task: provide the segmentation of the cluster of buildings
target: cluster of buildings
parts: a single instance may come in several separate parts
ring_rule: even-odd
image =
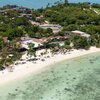
[[[6,9],[4,10],[0,10],[0,13],[7,13],[8,11],[15,10],[20,10],[22,14],[23,13],[26,13],[30,11],[30,9],[26,7],[21,6],[23,7],[21,7],[16,5],[7,5],[3,7]]]
[[[62,30],[62,26],[58,24],[51,24],[47,21],[45,21],[42,23],[41,23],[37,21],[32,21],[32,14],[30,13],[26,13],[30,11],[30,9],[26,7],[20,7],[16,5],[7,5],[6,7],[8,8],[4,10],[0,10],[0,13],[4,13],[10,10],[20,10],[21,12],[21,17],[25,17],[28,18],[32,25],[36,25],[44,29],[48,29],[48,28],[52,29],[52,30],[54,34],[60,32]],[[47,38],[48,37],[44,38],[46,37],[40,39],[32,38],[31,38],[27,36],[26,36],[21,38],[22,42],[22,47],[28,49],[28,43],[33,43],[34,44],[34,48],[39,48],[37,47],[43,46],[43,43],[49,41],[47,40],[51,40],[57,38],[55,39],[65,38],[61,36],[54,36],[56,37],[52,36]],[[68,35],[74,35],[72,34],[83,36],[89,38],[90,36],[90,35],[84,32],[77,30],[69,32],[65,31],[64,35],[65,33],[68,37]],[[41,16],[37,17],[37,20],[39,20],[43,18],[42,14]]]
[[[28,37],[30,36],[26,36],[21,38],[22,42],[22,47],[28,49],[28,43],[33,43],[34,44],[34,48],[38,48],[43,46],[43,43],[48,42],[48,40],[58,39],[62,39],[63,40],[69,37],[66,37],[70,35],[77,35],[85,37],[88,39],[90,36],[90,35],[84,32],[77,30],[74,31],[70,32],[66,32],[67,35],[67,36],[54,36],[46,37],[40,39],[32,38]]]
[[[56,36],[44,37],[40,39],[32,38],[30,38],[27,34],[26,36],[21,38],[22,48],[30,49],[28,47],[29,42],[30,43],[34,44],[34,48],[39,48],[44,46],[42,45],[46,42],[48,42],[48,40],[59,39],[63,39],[67,37],[60,36]]]
[[[31,22],[32,25],[38,25],[40,27],[45,29],[50,28],[53,30],[53,33],[59,33],[57,32],[61,31],[62,27],[60,25],[56,24],[49,24],[49,23],[45,21],[42,23],[38,22],[39,19],[40,20],[44,17],[42,15],[38,17],[36,17],[36,19],[37,21],[32,21],[32,14],[27,12],[30,12],[30,9],[26,7],[20,7],[16,5],[8,5],[3,8],[7,8],[4,10],[0,10],[0,14],[1,13],[7,14],[8,11],[15,10],[20,10],[21,12],[21,16],[18,17],[24,17],[28,18]]]

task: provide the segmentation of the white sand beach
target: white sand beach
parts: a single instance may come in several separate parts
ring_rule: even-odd
[[[22,59],[26,60],[22,62],[24,62],[24,64],[13,65],[14,67],[13,66],[13,71],[11,72],[10,73],[8,69],[3,70],[5,71],[0,71],[0,85],[4,85],[9,83],[13,81],[27,76],[33,74],[35,74],[46,68],[47,68],[47,66],[64,60],[70,59],[81,56],[88,54],[94,53],[96,52],[100,52],[100,48],[92,47],[91,46],[90,50],[81,50],[83,49],[79,50],[70,50],[72,51],[65,53],[67,54],[58,54],[53,56],[49,53],[46,55],[44,56],[50,56],[46,58],[44,58],[44,57],[39,60],[35,61],[37,62],[35,63],[32,61],[26,61],[27,55],[23,55],[22,58]],[[39,50],[38,54],[40,52]],[[16,61],[19,62],[21,61]]]

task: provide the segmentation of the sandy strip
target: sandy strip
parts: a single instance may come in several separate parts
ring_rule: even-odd
[[[9,83],[13,81],[24,77],[33,74],[31,73],[36,73],[41,71],[43,69],[47,67],[47,66],[61,61],[73,58],[81,56],[88,54],[94,53],[96,52],[100,52],[100,48],[91,47],[90,50],[74,50],[69,53],[65,54],[60,54],[53,56],[55,57],[46,58],[44,62],[39,60],[39,62],[38,60],[36,64],[35,64],[31,62],[28,62],[25,64],[14,65],[14,70],[13,72],[9,72],[7,69],[3,71],[0,71],[0,85],[4,85]]]

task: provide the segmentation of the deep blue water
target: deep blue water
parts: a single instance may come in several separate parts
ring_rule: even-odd
[[[7,4],[15,4],[28,7],[31,8],[38,8],[45,7],[48,3],[53,4],[54,2],[61,1],[59,0],[0,0],[0,6],[3,6]],[[85,2],[98,3],[100,4],[100,0],[69,0],[69,2]],[[63,1],[65,0],[61,0]]]

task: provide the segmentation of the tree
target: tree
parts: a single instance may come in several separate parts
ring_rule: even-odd
[[[68,0],[65,0],[65,4],[68,4]]]
[[[79,48],[84,49],[89,49],[90,47],[90,43],[89,45],[88,41],[86,37],[79,36],[75,36],[73,40],[75,42],[73,43],[75,48],[77,49],[81,49]]]
[[[50,51],[52,55],[53,56],[55,55],[53,54],[57,51],[56,50],[53,46],[51,49],[50,47]]]
[[[24,25],[28,25],[28,22],[26,18],[22,17],[17,17],[14,21],[15,25],[19,26]]]
[[[4,67],[4,60],[2,59],[0,59],[0,70],[6,69]]]
[[[9,36],[8,34],[8,39],[11,40],[16,39],[14,38],[23,36],[23,30],[19,28],[14,28],[16,29],[9,29],[8,32]]]
[[[29,54],[31,58],[32,54],[35,58],[36,56],[36,50],[34,48],[35,44],[31,43],[28,43],[28,49],[29,47],[27,54],[28,56]]]
[[[64,45],[64,48],[68,51],[72,50],[71,49],[70,45]]]
[[[3,48],[4,44],[4,42],[2,38],[0,38],[0,50]]]
[[[47,30],[47,33],[53,33],[53,30],[51,28],[47,28],[46,32]]]
[[[10,72],[14,71],[13,70],[13,66],[12,66],[14,63],[13,59],[11,59],[13,58],[8,56],[6,59],[6,63],[8,66]]]

